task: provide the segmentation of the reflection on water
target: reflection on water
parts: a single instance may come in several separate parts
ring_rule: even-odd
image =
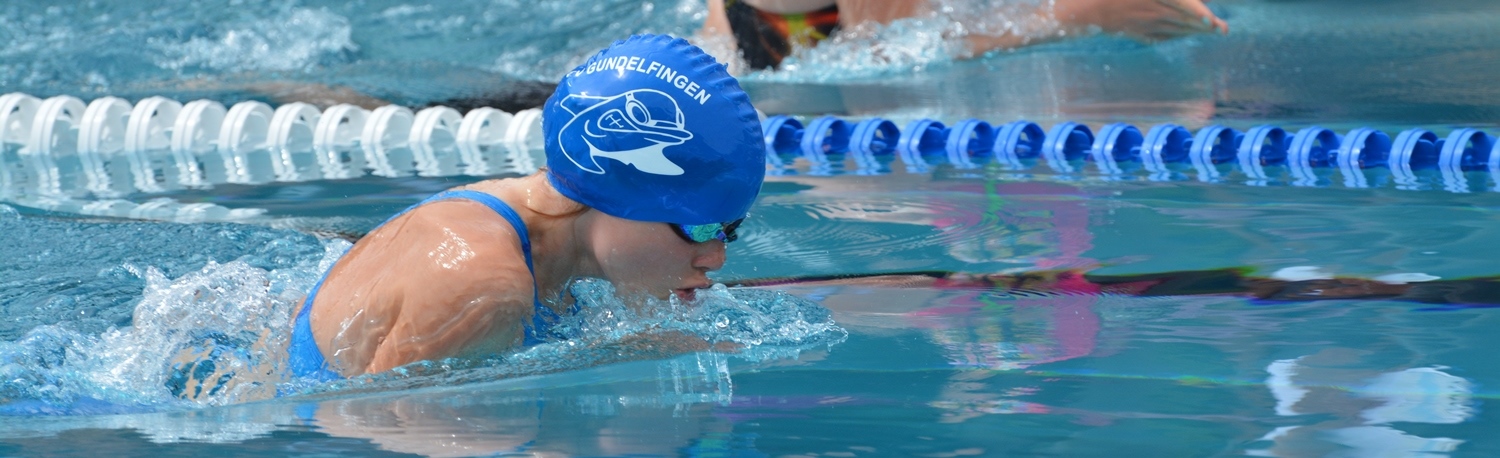
[[[464,391],[484,394],[455,398],[455,391],[446,389],[427,393],[323,401],[298,405],[298,415],[320,432],[341,437],[366,438],[383,450],[432,456],[467,456],[500,454],[555,453],[566,455],[612,456],[638,454],[665,455],[731,429],[732,423],[714,420],[707,412],[714,406],[728,404],[733,397],[719,381],[729,378],[726,357],[709,353],[655,363],[647,363],[594,372],[614,381],[607,386],[592,385],[573,375],[546,386],[520,384],[504,387],[469,386]],[[567,382],[584,382],[584,387],[570,387]]]
[[[1246,450],[1251,456],[1300,456],[1309,451],[1335,444],[1344,448],[1339,454],[1351,456],[1413,456],[1457,451],[1465,441],[1447,437],[1422,437],[1405,432],[1391,425],[1398,423],[1436,424],[1458,424],[1469,420],[1474,416],[1472,382],[1444,371],[1442,367],[1417,367],[1382,373],[1348,367],[1349,358],[1359,359],[1357,353],[1346,349],[1328,348],[1310,356],[1274,361],[1265,369],[1270,374],[1265,383],[1276,401],[1275,415],[1290,417],[1309,415],[1333,418],[1301,425],[1277,427],[1259,439],[1270,446]]]
[[[329,399],[297,399],[185,412],[46,419],[24,422],[1,418],[6,438],[18,444],[35,444],[32,453],[46,453],[58,445],[35,439],[78,429],[130,429],[151,443],[252,443],[280,431],[314,431],[323,435],[364,440],[380,450],[434,456],[468,456],[519,453],[555,453],[567,455],[665,455],[689,446],[708,451],[718,450],[714,436],[729,435],[734,423],[713,417],[712,407],[730,404],[732,398],[724,382],[729,376],[727,356],[705,352],[663,361],[634,363],[547,377]],[[132,446],[146,448],[149,444],[136,443]]]
[[[787,286],[790,292],[819,300],[851,334],[848,342],[826,352],[745,366],[711,353],[495,382],[471,380],[455,386],[282,400],[193,411],[143,415],[0,420],[10,437],[0,445],[21,454],[43,454],[80,440],[105,440],[84,428],[136,431],[140,438],[108,442],[126,450],[144,450],[152,442],[197,447],[182,440],[230,444],[214,450],[232,454],[242,446],[309,444],[340,450],[462,455],[520,452],[579,454],[678,454],[685,450],[774,454],[852,453],[1121,455],[1136,454],[1202,455],[1233,449],[1249,454],[1277,456],[1458,451],[1482,454],[1500,449],[1488,436],[1489,422],[1478,414],[1494,395],[1474,390],[1500,378],[1488,356],[1498,315],[1492,310],[1415,311],[1409,303],[1335,301],[1256,305],[1235,297],[1128,298],[1102,293],[1069,276],[1024,289],[835,282]],[[1045,213],[1036,213],[1033,230],[1047,231]],[[1098,235],[1076,246],[1102,244]],[[1060,248],[1051,255],[1066,260],[1068,251]]]
[[[990,291],[984,307],[966,308],[975,292],[903,288],[894,284],[861,285],[843,281],[836,285],[793,287],[792,291],[822,298],[854,335],[850,343],[867,347],[842,349],[841,367],[863,362],[871,368],[900,364],[924,367],[906,357],[893,360],[873,344],[904,352],[935,352],[944,370],[931,370],[921,388],[907,385],[907,396],[917,396],[938,412],[935,425],[975,425],[989,440],[928,424],[910,435],[947,431],[956,443],[982,445],[988,453],[1069,450],[1068,455],[1113,456],[1136,453],[1200,454],[1238,442],[1252,456],[1368,456],[1373,453],[1403,456],[1431,452],[1495,450],[1496,443],[1473,444],[1487,427],[1475,414],[1486,395],[1475,394],[1473,378],[1498,375],[1483,359],[1474,360],[1493,339],[1479,327],[1500,317],[1482,310],[1436,314],[1413,313],[1406,305],[1351,301],[1252,307],[1233,297],[1131,299],[1088,295],[1080,302],[1065,294]],[[881,395],[870,395],[863,385],[826,390],[858,393],[855,404],[879,404]],[[1039,448],[1028,442],[1046,431],[1073,437]],[[1453,322],[1467,323],[1462,330],[1431,337],[1427,333]],[[1287,352],[1305,352],[1308,356],[1292,359],[1272,359]],[[1437,362],[1463,363],[1462,369],[1442,366]],[[901,400],[903,395],[893,390],[882,395]],[[1451,425],[1445,429],[1417,427],[1413,425]]]
[[[1477,381],[1500,376],[1481,354],[1494,343],[1482,326],[1500,317],[1487,310],[1416,312],[1410,303],[1335,301],[1253,306],[1235,297],[1116,298],[1080,277],[1044,278],[1018,289],[920,276],[856,278],[782,287],[822,302],[852,334],[850,346],[882,339],[901,339],[886,352],[845,347],[838,352],[867,352],[869,368],[899,364],[874,355],[927,351],[937,357],[915,367],[943,367],[928,379],[926,404],[939,412],[936,424],[980,424],[987,432],[1046,423],[1042,431],[1092,431],[1089,436],[1044,449],[1015,444],[1013,451],[1119,456],[1126,449],[1156,455],[1172,449],[1188,454],[1221,453],[1225,443],[1244,443],[1243,453],[1272,456],[1315,456],[1344,451],[1353,456],[1496,449],[1496,443],[1474,443],[1486,423],[1474,415],[1483,397],[1472,392]],[[981,187],[969,177],[906,182],[893,174],[879,187],[860,180],[776,177],[812,187],[794,194],[767,197],[761,216],[778,221],[774,228],[748,227],[746,252],[768,277],[766,258],[797,262],[790,270],[849,274],[929,269],[936,265],[967,272],[1005,272],[1002,260],[1031,265],[1094,266],[1161,258],[1163,266],[1197,262],[1214,265],[1238,264],[1234,259],[1264,259],[1306,243],[1319,245],[1286,259],[1343,267],[1357,264],[1372,276],[1420,261],[1408,220],[1380,206],[1343,213],[1329,210],[1346,194],[1307,194],[1305,203],[1277,202],[1275,193],[1240,194],[1220,188],[988,182]],[[1405,207],[1442,214],[1450,227],[1490,227],[1490,218],[1463,212],[1461,205],[1423,198],[1409,200]],[[1461,242],[1430,240],[1425,247],[1444,252],[1493,248],[1492,244]],[[1033,439],[1027,433],[981,442],[987,454],[1006,449],[996,443]],[[1436,280],[1432,274],[1381,274],[1389,282]],[[1011,251],[975,251],[997,238]],[[800,245],[814,234],[844,242]],[[1412,424],[1459,425],[1442,431],[1406,427]],[[1036,254],[1022,254],[1028,237],[1036,237]],[[1356,260],[1337,257],[1340,252],[1361,253]],[[1145,437],[1172,437],[1175,442],[1151,441]],[[1350,231],[1381,236],[1344,237]],[[915,259],[930,260],[928,264],[898,264]],[[856,404],[880,401],[856,397]]]
[[[980,273],[994,273],[1044,269],[1091,268],[1098,264],[1083,253],[1092,249],[1089,225],[1091,206],[1081,189],[1067,185],[970,180],[932,182],[923,175],[895,175],[869,178],[777,177],[769,181],[807,185],[812,188],[791,194],[763,195],[743,229],[742,244],[730,247],[732,256],[750,259],[728,264],[725,277],[804,277],[837,274],[949,270]],[[738,270],[739,266],[755,266],[752,272]]]

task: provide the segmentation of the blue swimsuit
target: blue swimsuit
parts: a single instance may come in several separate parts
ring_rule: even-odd
[[[560,319],[559,315],[540,301],[536,291],[536,280],[527,228],[521,218],[510,206],[490,194],[469,190],[457,190],[438,193],[406,209],[387,220],[382,225],[418,207],[431,202],[450,199],[465,199],[474,201],[485,205],[507,220],[514,228],[520,241],[525,261],[532,276],[534,288],[534,313],[531,322],[525,326],[523,346],[531,346],[542,342],[550,326]],[[293,375],[299,378],[327,381],[343,378],[331,369],[313,337],[310,321],[311,308],[315,298],[327,276],[326,272],[309,293],[296,318],[290,345],[288,365]]]

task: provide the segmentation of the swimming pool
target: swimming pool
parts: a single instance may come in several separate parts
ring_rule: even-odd
[[[829,173],[801,160],[771,177],[718,281],[769,284],[712,294],[697,314],[669,308],[650,319],[748,345],[744,353],[670,355],[614,347],[612,321],[591,322],[600,338],[485,362],[445,362],[335,386],[295,386],[300,395],[265,400],[277,381],[270,358],[293,304],[348,242],[399,209],[441,189],[493,176],[513,176],[535,166],[536,151],[486,147],[480,161],[440,148],[430,169],[409,149],[339,152],[336,171],[311,152],[296,152],[287,166],[267,151],[247,152],[242,175],[203,159],[205,184],[184,184],[169,151],[111,160],[109,192],[94,191],[80,161],[58,155],[59,194],[39,193],[39,175],[12,144],[1,156],[11,174],[0,219],[0,401],[0,454],[495,454],[779,456],[1164,455],[1494,455],[1493,404],[1500,367],[1486,356],[1498,316],[1487,290],[1496,255],[1493,177],[1478,172],[1464,193],[1436,185],[1407,190],[1388,182],[1361,189],[1332,180],[1311,186],[1226,180],[1114,178],[1094,172],[1060,173],[1034,161],[1022,170],[952,167],[909,170],[893,158],[874,174],[859,175],[851,162]],[[1146,47],[1097,38],[960,63],[926,58],[884,66],[854,66],[812,54],[798,70],[745,78],[762,110],[803,116],[916,118],[1108,122],[1251,125],[1405,128],[1494,127],[1482,25],[1500,16],[1485,2],[1374,2],[1351,14],[1347,2],[1236,2],[1219,4],[1235,34]],[[690,3],[602,3],[586,13],[500,1],[451,5],[277,3],[224,9],[187,4],[168,9],[114,5],[8,6],[3,15],[15,40],[53,36],[32,48],[6,46],[5,75],[34,75],[0,84],[37,95],[212,98],[228,105],[261,95],[248,84],[280,78],[357,86],[385,100],[417,105],[460,97],[503,79],[541,81],[606,40],[636,30],[689,31],[695,20]],[[170,394],[197,387],[172,374],[228,372],[251,382],[191,404]],[[783,279],[883,274],[917,274],[842,284],[771,284]],[[1435,285],[1419,294],[1389,295],[1379,284]],[[983,281],[930,277],[943,272],[1010,275]],[[540,36],[539,16],[565,25]],[[1275,295],[1255,289],[1257,282],[1281,282]],[[258,43],[298,51],[267,55]],[[173,371],[181,360],[214,362]],[[1385,281],[1338,283],[1336,276]],[[498,51],[483,41],[517,44]]]

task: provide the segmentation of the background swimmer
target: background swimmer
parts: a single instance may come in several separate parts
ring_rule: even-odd
[[[976,7],[983,13],[973,17],[957,14],[938,15],[933,2],[925,0],[708,0],[708,15],[699,35],[706,40],[716,42],[731,41],[730,53],[738,53],[752,69],[774,68],[797,47],[810,47],[837,34],[868,34],[871,28],[905,18],[932,17],[955,22],[955,27],[949,29],[950,39],[962,39],[967,47],[960,57],[972,57],[997,49],[1010,49],[1053,41],[1070,36],[1085,36],[1096,30],[1147,42],[1163,41],[1202,33],[1228,33],[1228,25],[1199,0],[1057,0],[1050,2],[1003,2]],[[950,5],[941,5],[940,10],[952,9]],[[991,23],[1004,23],[1004,27],[994,27]]]

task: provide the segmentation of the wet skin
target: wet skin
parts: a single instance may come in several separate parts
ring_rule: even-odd
[[[363,237],[333,267],[314,301],[310,317],[315,341],[334,371],[346,376],[383,371],[421,360],[494,354],[518,347],[533,313],[533,292],[537,290],[545,305],[561,313],[571,305],[560,294],[569,279],[592,276],[612,281],[621,297],[694,298],[693,290],[711,285],[706,274],[723,266],[726,254],[723,242],[690,243],[678,237],[666,223],[623,220],[586,207],[558,194],[541,174],[521,178],[485,181],[462,188],[493,194],[511,206],[525,222],[531,240],[538,290],[532,283],[515,229],[505,219],[480,203],[464,200],[434,202],[404,214]]]

